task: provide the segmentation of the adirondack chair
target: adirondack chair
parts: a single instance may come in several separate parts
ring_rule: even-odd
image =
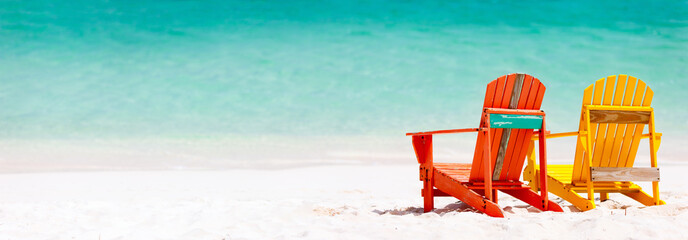
[[[412,136],[412,142],[420,168],[420,180],[424,182],[421,194],[424,199],[424,212],[430,212],[434,207],[434,197],[452,196],[490,216],[503,217],[504,213],[497,203],[497,190],[501,191],[525,202],[541,210],[562,211],[561,207],[548,199],[546,183],[542,185],[542,194],[538,194],[519,180],[531,138],[535,129],[545,132],[545,113],[539,109],[545,92],[545,87],[538,79],[526,74],[511,74],[494,80],[488,84],[479,128],[443,130],[427,132],[407,133],[406,136]],[[478,132],[477,140],[472,164],[464,163],[433,163],[432,136],[438,134],[461,133]],[[544,136],[539,143],[541,165],[546,167],[546,142]],[[546,168],[542,168],[542,178],[546,177]]]
[[[621,193],[645,205],[655,205],[666,204],[659,197],[658,183],[659,179],[659,170],[657,166],[656,153],[661,141],[661,133],[655,132],[654,121],[654,112],[650,105],[654,93],[642,80],[626,75],[616,75],[600,79],[585,89],[579,127],[579,131],[566,133],[548,134],[543,139],[571,136],[577,136],[577,143],[573,165],[551,165],[544,167],[535,163],[534,142],[543,138],[532,138],[529,150],[528,164],[524,171],[524,178],[535,191],[547,185],[547,190],[568,201],[578,208],[584,211],[595,208],[594,193],[600,193],[600,201],[608,199],[610,193]],[[634,164],[640,140],[649,137],[650,157],[650,168],[637,168]],[[653,195],[649,195],[639,186],[631,181],[652,181]],[[539,177],[540,170],[549,169],[546,182]],[[649,134],[641,134],[647,124],[649,130]],[[578,194],[587,193],[587,199]]]

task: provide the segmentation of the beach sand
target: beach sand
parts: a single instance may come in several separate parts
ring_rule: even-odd
[[[598,204],[598,208],[587,212],[578,212],[567,203],[550,195],[566,209],[564,213],[541,212],[504,194],[500,195],[500,204],[506,212],[506,219],[492,218],[479,213],[453,198],[437,198],[435,211],[422,214],[421,184],[417,175],[417,164],[403,165],[349,165],[306,167],[278,170],[166,171],[76,172],[42,173],[8,173],[0,175],[0,239],[482,239],[688,239],[688,187],[682,180],[688,165],[662,165],[661,197],[669,204],[663,206],[645,207],[619,194],[611,194],[611,200]]]

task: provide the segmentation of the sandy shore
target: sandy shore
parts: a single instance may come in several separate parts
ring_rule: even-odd
[[[505,219],[490,218],[451,198],[437,199],[435,212],[422,214],[420,191],[416,165],[380,165],[376,166],[328,166],[275,170],[181,171],[27,173],[0,174],[0,239],[305,239],[466,239],[483,238],[512,239],[688,239],[688,185],[684,185],[686,165],[662,166],[661,195],[668,205],[653,207],[644,207],[621,195],[611,194],[611,200],[600,204],[598,209],[586,212],[576,212],[564,201],[565,213],[540,212],[512,198],[501,194],[500,204],[508,214]]]

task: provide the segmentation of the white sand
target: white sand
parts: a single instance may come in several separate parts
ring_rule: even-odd
[[[507,218],[499,219],[479,214],[452,198],[436,199],[437,210],[422,215],[420,191],[421,182],[417,180],[417,165],[409,165],[343,166],[311,167],[283,170],[175,171],[117,172],[16,173],[0,175],[0,239],[295,239],[530,239],[688,239],[688,189],[685,165],[662,166],[661,195],[668,205],[653,207],[644,207],[621,195],[611,194],[612,200],[599,204],[598,209],[586,212],[572,212],[564,201],[565,213],[539,212],[512,198],[501,195],[500,204],[507,212]]]

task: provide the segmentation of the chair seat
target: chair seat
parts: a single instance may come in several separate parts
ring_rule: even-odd
[[[571,190],[577,191],[581,191],[586,190],[587,186],[585,182],[572,182],[573,165],[548,165],[548,175],[565,184],[571,187]],[[596,191],[605,192],[609,191],[618,192],[623,191],[636,192],[641,188],[636,185],[630,182],[593,182]]]
[[[453,179],[459,182],[468,182],[471,170],[471,164],[467,163],[434,163],[434,167],[436,171]]]
[[[484,189],[484,182],[473,182],[469,180],[469,176],[471,171],[471,164],[461,163],[434,163],[435,171],[438,173],[448,177],[457,182],[464,184],[467,188],[472,189]],[[493,189],[529,189],[530,187],[526,185],[519,181],[504,180],[500,181],[493,181]]]
[[[547,165],[547,171],[548,175],[565,184],[571,184],[572,182],[573,169],[573,165],[564,164],[562,165]]]

